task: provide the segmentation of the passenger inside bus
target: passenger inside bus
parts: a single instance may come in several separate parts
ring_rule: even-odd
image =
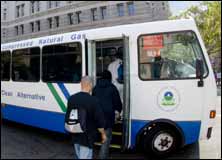
[[[74,62],[75,62],[75,65],[73,65],[72,73],[73,72],[72,74],[73,76],[73,82],[77,82],[81,80],[81,70],[82,66],[81,63],[82,59],[81,61],[81,56],[78,55],[74,58],[76,58]]]
[[[162,63],[162,59],[160,55],[158,57],[157,55],[154,59],[154,64],[153,62],[151,69],[152,67],[152,77],[155,79],[159,79],[160,78]]]
[[[119,48],[115,56],[115,58],[113,62],[109,64],[108,69],[111,72],[112,76],[112,82],[117,88],[119,92],[121,99],[122,103],[123,101],[123,63],[122,59],[123,55],[122,50]]]
[[[104,70],[108,70],[111,72],[112,76],[112,82],[117,88],[119,92],[121,99],[122,103],[123,101],[123,57],[123,41],[121,40],[109,40],[107,41],[97,42],[96,45],[96,67],[97,79],[99,79],[101,75],[101,74]]]
[[[8,74],[10,71],[10,63],[3,63],[5,64],[1,63],[1,80],[8,80],[9,78],[9,74]]]
[[[36,79],[39,79],[33,74],[31,73],[34,73],[30,70],[33,69],[24,64],[20,64],[20,66],[14,66],[13,64],[13,80],[16,81],[36,81]]]

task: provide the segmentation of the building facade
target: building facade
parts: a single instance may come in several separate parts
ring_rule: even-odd
[[[169,9],[169,5],[167,1],[1,1],[1,43],[6,43],[21,40],[56,34],[68,32],[109,26],[144,22],[160,20],[164,20],[168,19],[170,13]]]

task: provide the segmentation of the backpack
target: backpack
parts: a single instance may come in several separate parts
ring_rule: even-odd
[[[117,70],[118,76],[117,80],[121,85],[123,82],[123,64],[121,63],[118,68]]]
[[[86,132],[86,120],[87,116],[86,118],[87,113],[85,109],[83,108],[74,108],[76,109],[71,109],[68,120],[67,121],[66,123],[65,121],[65,128],[68,132],[73,133],[82,133]]]

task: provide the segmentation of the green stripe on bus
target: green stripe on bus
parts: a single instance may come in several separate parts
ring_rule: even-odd
[[[56,100],[60,107],[63,112],[66,112],[66,107],[59,95],[52,84],[51,83],[47,83],[47,85],[49,88],[51,92]]]

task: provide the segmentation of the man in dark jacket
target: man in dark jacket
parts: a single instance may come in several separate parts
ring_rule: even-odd
[[[68,106],[65,118],[65,122],[69,121],[69,116],[72,109],[80,107],[84,108],[86,110],[85,125],[86,130],[82,133],[78,133],[72,134],[72,138],[74,145],[75,155],[74,159],[92,159],[93,157],[93,147],[94,143],[96,140],[97,128],[101,134],[103,144],[106,140],[106,135],[104,129],[105,124],[104,121],[104,115],[98,100],[94,97],[89,94],[92,90],[92,82],[90,78],[86,76],[82,78],[81,83],[81,87],[82,91],[71,96],[68,101]]]
[[[111,73],[107,70],[105,70],[102,74],[101,78],[99,79],[97,84],[93,90],[93,91],[92,95],[97,97],[99,99],[102,109],[104,113],[105,119],[105,131],[107,138],[107,140],[102,145],[99,154],[99,158],[101,159],[105,159],[108,157],[109,151],[109,147],[112,137],[112,128],[115,122],[115,111],[117,111],[120,113],[122,109],[122,104],[119,93],[116,87],[112,83],[112,77]]]

